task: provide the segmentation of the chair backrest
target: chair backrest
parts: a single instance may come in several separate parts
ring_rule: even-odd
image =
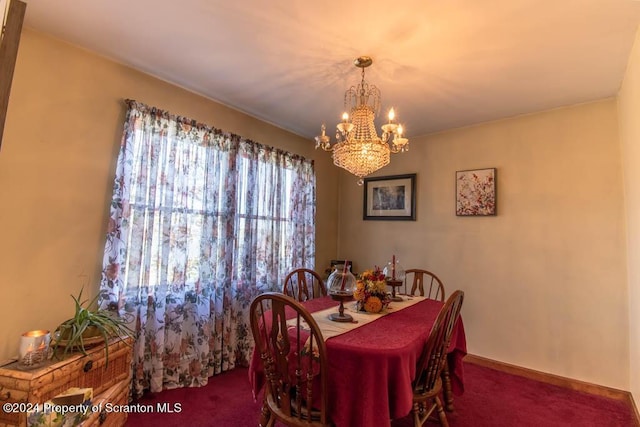
[[[284,282],[283,293],[296,299],[297,301],[302,302],[314,298],[327,295],[326,285],[320,275],[313,270],[305,268],[297,268],[289,273],[286,277]]]
[[[447,351],[449,347],[453,330],[457,321],[458,321],[465,293],[457,289],[447,300],[441,309],[434,324],[433,325],[417,364],[416,375],[413,385],[414,393],[426,393],[440,386],[441,377],[441,373],[446,361]]]
[[[419,290],[421,296],[425,296],[430,299],[438,300],[444,302],[445,298],[445,290],[441,280],[432,272],[422,269],[409,269],[405,271],[405,291],[408,283],[412,284],[409,295],[415,295],[416,290]]]
[[[255,344],[263,365],[266,381],[265,397],[270,410],[279,419],[290,425],[306,424],[310,418],[328,424],[328,364],[325,343],[317,323],[305,308],[293,298],[279,293],[268,292],[260,295],[253,300],[250,309],[250,321]]]

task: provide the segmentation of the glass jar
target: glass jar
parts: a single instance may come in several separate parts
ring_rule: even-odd
[[[356,284],[356,277],[350,272],[351,265],[347,265],[345,268],[335,269],[330,275],[327,280],[327,287],[329,295],[353,295]]]
[[[404,281],[405,277],[405,272],[404,268],[400,265],[399,260],[394,258],[392,261],[389,261],[383,270],[383,273],[388,280],[399,281]]]

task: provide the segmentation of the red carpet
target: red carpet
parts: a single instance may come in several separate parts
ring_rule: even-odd
[[[487,368],[467,363],[465,367],[465,393],[461,396],[456,396],[454,413],[446,413],[451,427],[554,427],[558,426],[605,427],[635,427],[632,410],[627,403],[586,394],[504,373]],[[181,406],[181,413],[162,413],[130,414],[126,426],[178,426],[182,427],[201,426],[232,427],[257,426],[260,404],[253,401],[248,381],[246,369],[238,369],[211,378],[207,387],[170,390],[147,396],[135,403],[142,405],[151,405],[155,408],[158,403],[168,403],[170,407],[178,402]],[[393,427],[409,427],[413,425],[410,416],[391,423]],[[430,422],[425,425],[436,426],[440,423]]]

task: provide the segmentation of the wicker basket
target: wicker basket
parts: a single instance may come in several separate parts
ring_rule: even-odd
[[[95,426],[108,427],[122,427],[125,423],[128,416],[128,412],[109,412],[103,408],[102,412],[98,412],[94,413],[80,425],[83,427]],[[101,405],[104,407],[107,402],[117,405],[125,405],[128,403],[130,387],[128,382],[121,382],[116,384],[92,400],[92,405]]]
[[[81,353],[74,353],[63,360],[59,361],[54,358],[42,367],[32,370],[21,370],[17,362],[0,367],[0,403],[43,403],[72,387],[92,388],[94,399],[107,390],[123,382],[126,386],[128,396],[131,374],[131,339],[113,339],[109,345],[109,354],[108,365],[106,361],[104,347],[100,346],[87,351],[86,356]],[[26,425],[26,412],[15,412],[7,413],[0,409],[0,427],[5,426]]]

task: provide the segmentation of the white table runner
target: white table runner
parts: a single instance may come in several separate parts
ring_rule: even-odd
[[[388,314],[400,311],[406,308],[423,301],[426,297],[416,296],[410,297],[402,295],[403,301],[392,301],[382,313],[372,313],[357,311],[355,306],[355,302],[351,301],[344,304],[345,312],[351,315],[355,321],[351,322],[337,322],[329,319],[329,315],[338,312],[339,302],[333,307],[311,313],[312,316],[318,325],[325,341],[330,338],[347,332],[374,321]],[[296,319],[291,319],[286,322],[289,327],[295,327]],[[306,329],[309,329],[305,321],[301,326]]]

